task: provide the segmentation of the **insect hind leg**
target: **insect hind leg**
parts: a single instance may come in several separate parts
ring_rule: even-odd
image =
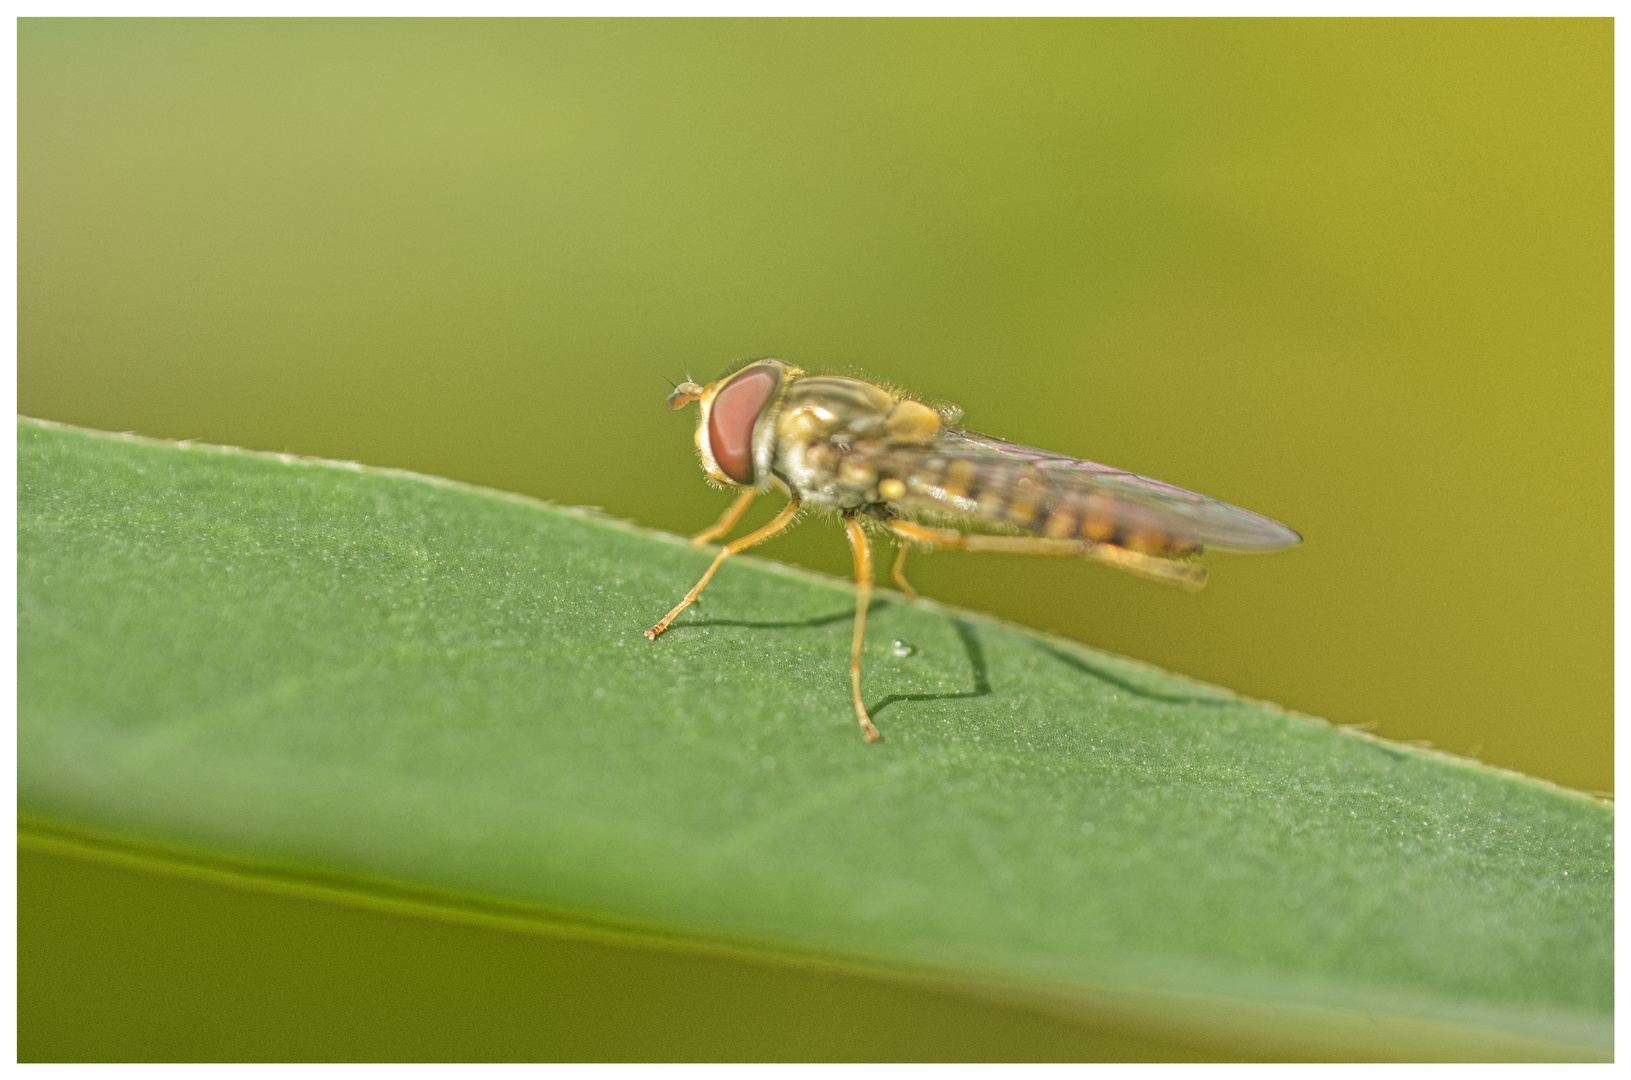
[[[887,525],[897,536],[908,542],[974,552],[992,552],[1028,555],[1085,557],[1154,580],[1178,585],[1190,591],[1199,590],[1206,582],[1206,569],[1198,565],[1145,554],[1115,545],[1082,539],[968,533],[953,529],[931,527],[892,519]]]

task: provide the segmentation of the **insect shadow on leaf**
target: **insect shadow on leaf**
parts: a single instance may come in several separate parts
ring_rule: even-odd
[[[692,628],[725,627],[761,629],[783,629],[814,628],[852,620],[854,613],[853,608],[847,608],[836,613],[797,620],[759,620],[697,619],[675,624],[668,632],[672,633]],[[874,600],[869,610],[875,610],[887,604],[887,601]]]
[[[987,696],[992,693],[987,664],[983,647],[973,626],[962,619],[953,619],[952,624],[969,662],[973,686],[970,691],[924,694],[895,694],[887,696],[870,706],[870,712],[874,715],[893,703],[972,699]]]
[[[1146,699],[1165,703],[1211,705],[1222,707],[1236,707],[1244,704],[1242,700],[1229,696],[1201,692],[1190,694],[1171,694],[1159,692],[1138,684],[1115,671],[1107,664],[1097,663],[1087,657],[1071,653],[1043,642],[1035,642],[1034,647],[1062,663],[1094,678]]]
[[[971,699],[989,696],[992,692],[988,666],[983,646],[973,625],[963,619],[952,619],[951,623],[967,658],[973,687],[968,691],[887,695],[869,707],[875,713],[895,703]],[[847,608],[834,613],[797,620],[756,620],[700,619],[677,624],[669,632],[691,628],[724,627],[755,629],[792,629],[815,628],[848,621],[853,617],[853,611]],[[891,606],[894,602],[883,598],[873,598],[869,606],[869,615]]]

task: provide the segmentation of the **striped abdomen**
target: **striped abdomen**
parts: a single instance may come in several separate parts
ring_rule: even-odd
[[[907,492],[891,504],[906,514],[965,515],[1045,537],[1108,544],[1155,556],[1182,557],[1198,552],[1202,545],[1164,529],[1158,512],[1084,483],[1051,476],[1036,464],[998,457],[940,455],[932,451],[923,455],[886,451],[878,472],[903,480]]]

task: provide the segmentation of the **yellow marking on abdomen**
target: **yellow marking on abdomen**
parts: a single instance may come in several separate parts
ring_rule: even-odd
[[[1081,534],[1084,538],[1101,543],[1110,540],[1115,534],[1116,528],[1113,522],[1102,519],[1088,519],[1083,522],[1081,529]]]
[[[961,497],[967,496],[970,482],[974,479],[977,470],[972,462],[959,459],[951,462],[940,485],[944,491],[951,495]]]
[[[1038,514],[1038,507],[1026,495],[1022,494],[1009,503],[1006,512],[1006,516],[1009,522],[1018,527],[1029,530],[1034,527]]]
[[[1142,529],[1133,531],[1126,539],[1124,546],[1134,551],[1150,555],[1158,555],[1164,553],[1170,545],[1170,538],[1165,534],[1154,530]]]
[[[983,480],[977,499],[980,515],[994,521],[1002,519],[1004,509],[1008,501],[1008,492],[1012,485],[1013,477],[1005,472],[987,472],[981,479]]]
[[[1067,506],[1061,505],[1053,510],[1049,515],[1043,527],[1042,532],[1044,536],[1052,538],[1067,538],[1075,535],[1077,524],[1076,517]]]
[[[1115,502],[1101,495],[1090,495],[1083,501],[1081,513],[1082,521],[1080,536],[1098,543],[1111,542],[1117,533]]]

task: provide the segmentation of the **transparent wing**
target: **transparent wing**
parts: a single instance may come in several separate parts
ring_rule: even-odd
[[[1279,522],[1236,506],[1164,482],[1107,466],[964,431],[949,431],[929,446],[886,446],[869,455],[880,474],[900,478],[907,493],[890,503],[906,515],[960,515],[1000,523],[1032,533],[1080,536],[1104,542],[1174,548],[1199,546],[1252,551],[1274,550],[1299,543],[1302,537]]]

